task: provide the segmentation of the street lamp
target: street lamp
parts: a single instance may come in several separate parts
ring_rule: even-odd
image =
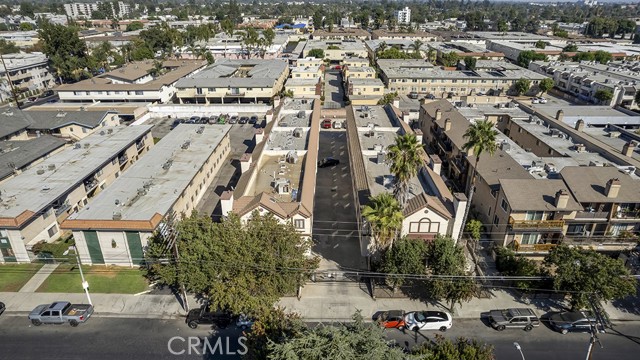
[[[78,251],[77,246],[74,245],[74,248],[76,255],[77,262],[82,281],[82,286],[86,294],[89,304],[92,305],[92,302],[89,293],[88,288],[89,290],[89,285],[87,281],[85,280],[82,268],[82,264],[79,255]]]
[[[515,348],[519,351],[521,355],[523,360],[526,360],[522,351],[521,347],[518,342],[514,342],[513,344]]]

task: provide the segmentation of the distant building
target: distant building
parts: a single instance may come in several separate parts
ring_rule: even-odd
[[[14,43],[18,47],[22,48],[26,48],[34,46],[40,39],[37,31],[9,31],[5,32],[0,32],[0,39],[4,39],[5,41]]]
[[[311,37],[312,39],[339,40],[366,40],[370,39],[371,34],[367,31],[362,29],[335,29],[335,27],[332,31],[322,30],[315,30]]]
[[[70,18],[80,18],[91,19],[94,12],[99,10],[99,5],[103,2],[95,2],[93,3],[68,3],[64,4],[65,13]],[[107,16],[111,15],[117,18],[123,18],[131,13],[132,9],[130,5],[121,1],[110,2],[112,9],[112,14],[106,14]],[[137,3],[134,8],[138,7]]]
[[[72,214],[89,205],[94,197],[112,183],[154,144],[150,125],[123,127],[109,127],[78,142],[73,146],[50,157],[20,174],[2,183],[0,198],[0,263],[15,262],[31,262],[34,256],[30,250],[36,243],[55,241],[61,234],[59,224]]]
[[[384,95],[384,85],[379,78],[371,78],[350,76],[346,82],[346,94],[353,105],[375,105]]]
[[[303,52],[303,57],[308,57],[311,50],[316,49],[320,49],[324,51],[324,59],[338,64],[346,57],[352,57],[367,58],[368,53],[363,41],[346,39],[346,40],[333,39],[319,40],[313,39],[315,40],[309,40]]]
[[[64,149],[66,141],[63,139],[49,135],[44,135],[29,140],[11,141],[0,141],[0,163],[6,166],[0,166],[0,183],[16,175],[37,164],[44,159]]]
[[[218,125],[214,127],[201,125],[181,124],[164,137],[148,153],[125,172],[106,189],[96,196],[90,207],[86,207],[69,217],[61,224],[61,228],[72,230],[81,261],[86,264],[110,264],[122,266],[142,265],[144,259],[144,250],[150,237],[158,230],[161,234],[171,231],[170,226],[184,216],[189,216],[203,196],[230,153],[229,132],[231,125]]]
[[[3,55],[4,61],[4,66],[0,68],[0,79],[7,79],[6,70],[8,73],[14,88],[27,96],[39,93],[49,89],[54,86],[55,82],[54,78],[49,70],[47,57],[41,53],[33,52],[35,53],[20,53]],[[12,98],[11,86],[5,80],[0,83],[0,102]]]
[[[411,10],[408,6],[403,9],[394,11],[394,16],[397,20],[398,25],[399,24],[410,24],[411,22]]]

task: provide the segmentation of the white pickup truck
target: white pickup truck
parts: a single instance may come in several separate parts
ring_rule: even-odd
[[[94,309],[92,305],[84,304],[72,304],[69,302],[59,301],[51,304],[45,304],[37,306],[28,316],[34,326],[38,326],[42,324],[57,324],[68,323],[74,327],[79,325],[77,324],[86,322],[93,313]]]

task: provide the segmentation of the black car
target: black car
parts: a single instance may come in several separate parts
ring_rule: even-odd
[[[331,157],[328,157],[323,159],[318,162],[318,167],[321,168],[330,167],[338,165],[340,162],[339,160]]]
[[[244,116],[242,118],[241,116],[238,122],[240,124],[246,124],[249,120],[249,118]]]
[[[204,305],[197,309],[190,310],[187,315],[186,322],[190,328],[195,329],[201,324],[212,325],[219,328],[225,328],[231,324],[233,319],[229,313],[223,311],[215,310],[210,309],[209,305]]]
[[[5,311],[6,307],[4,303],[2,302],[0,302],[0,314],[1,314]]]
[[[588,311],[574,311],[572,312],[565,312],[554,314],[549,317],[549,323],[554,329],[563,334],[570,332],[590,332],[593,325],[600,332],[604,332],[604,330],[592,313]]]
[[[258,117],[256,116],[251,116],[248,122],[250,124],[256,124],[258,120]]]
[[[172,130],[180,124],[185,122],[185,120],[183,119],[178,119],[174,120],[170,128]]]

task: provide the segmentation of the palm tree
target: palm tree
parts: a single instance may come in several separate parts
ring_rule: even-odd
[[[475,185],[477,177],[477,170],[479,161],[482,154],[487,152],[492,156],[495,152],[497,148],[496,141],[496,135],[499,133],[495,130],[493,122],[487,120],[483,120],[475,123],[470,126],[462,136],[468,141],[461,147],[465,150],[472,150],[475,160],[472,177],[468,194],[468,198],[462,224],[466,225],[467,219],[475,189]],[[462,234],[460,231],[459,239]]]
[[[362,211],[362,215],[370,225],[374,241],[370,244],[373,253],[391,247],[398,232],[401,228],[404,217],[400,205],[394,197],[390,193],[383,192],[376,196],[370,198],[369,204],[364,206]]]
[[[388,147],[387,161],[390,163],[390,170],[394,177],[394,190],[393,194],[398,201],[403,210],[407,201],[410,180],[417,174],[419,168],[422,164],[422,160],[420,156],[420,150],[422,146],[418,141],[415,134],[406,134],[401,136],[397,136],[394,143]]]
[[[421,53],[420,52],[421,47],[424,45],[424,42],[418,39],[416,39],[410,46],[414,51],[417,54]]]
[[[220,24],[221,28],[223,31],[227,36],[227,38],[225,42],[225,51],[224,56],[226,59],[227,55],[227,48],[228,40],[233,37],[234,33],[234,29],[235,27],[233,23],[228,19],[223,19]]]
[[[427,54],[428,61],[432,62],[432,64],[435,60],[434,57],[435,59],[436,52],[434,48],[430,47],[429,48]]]

